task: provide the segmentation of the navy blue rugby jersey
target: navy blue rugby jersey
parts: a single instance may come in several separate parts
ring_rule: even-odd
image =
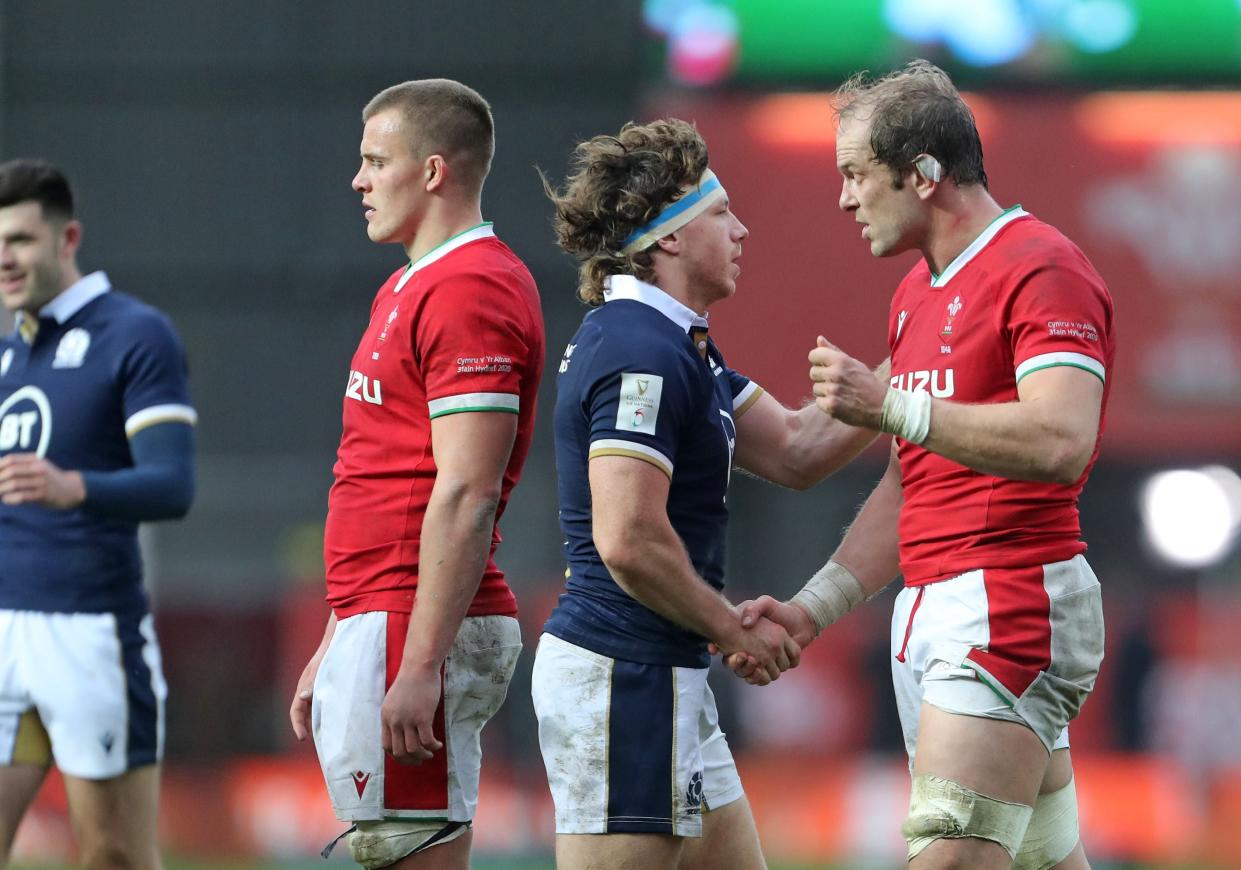
[[[558,373],[554,425],[560,511],[568,567],[566,588],[544,629],[569,642],[610,657],[643,663],[685,667],[707,667],[706,640],[645,607],[614,582],[593,544],[588,464],[593,456],[626,455],[652,463],[670,476],[667,513],[698,574],[715,589],[723,589],[727,508],[725,502],[736,439],[735,419],[761,395],[761,387],[729,369],[709,338],[704,359],[688,334],[691,327],[705,328],[707,321],[657,288],[629,276],[610,277],[603,306],[588,313],[565,352]]]
[[[125,294],[111,291],[106,274],[96,271],[61,293],[40,311],[40,328],[32,346],[16,333],[0,338],[0,454],[35,452],[66,470],[114,470],[133,466],[127,438],[148,425],[172,421],[193,424],[197,418],[189,402],[185,351],[169,320],[157,310]],[[0,608],[49,612],[121,612],[145,609],[136,524],[97,517],[81,509],[58,511],[35,505],[0,505]]]

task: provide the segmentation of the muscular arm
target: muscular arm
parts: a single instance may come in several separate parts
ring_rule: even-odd
[[[885,473],[860,510],[831,559],[847,568],[860,583],[867,597],[874,595],[888,585],[899,572],[898,541],[898,519],[903,500],[899,463],[894,445]]]
[[[438,471],[421,527],[418,586],[401,666],[438,671],[449,651],[481,581],[490,551],[495,516],[502,490],[502,480],[516,434],[518,415],[505,413],[475,412],[446,415],[432,420],[432,446]]]
[[[876,431],[847,425],[824,414],[812,403],[796,411],[785,407],[769,394],[765,393],[736,421],[737,433],[735,465],[768,481],[800,490],[813,486],[848,463],[877,437]],[[887,381],[887,363],[882,366],[882,379]]]
[[[417,590],[398,672],[381,707],[382,744],[398,761],[418,764],[443,747],[433,732],[433,718],[441,696],[440,671],[481,581],[490,550],[495,516],[502,489],[502,481],[516,434],[518,418],[514,413],[470,412],[443,416],[431,420],[433,450],[438,470],[421,528]]]
[[[1006,478],[1068,484],[1079,479],[1096,445],[1104,384],[1093,374],[1072,366],[1058,366],[1031,372],[1019,382],[1017,402],[971,405],[943,399],[931,399],[929,433],[922,444],[928,449],[974,470]],[[811,351],[811,373],[817,405],[829,415],[857,426],[900,433],[891,424],[885,425],[883,407],[890,387],[876,383],[863,364],[829,344]]]
[[[930,432],[923,447],[975,470],[1006,478],[1065,484],[1074,483],[1084,471],[1097,441],[1104,384],[1095,375],[1074,367],[1060,366],[1029,373],[1018,385],[1019,401],[992,405],[971,405],[942,400],[932,400]]]
[[[589,461],[589,478],[592,502],[592,528],[595,547],[612,577],[632,597],[668,619],[714,642],[724,653],[742,650],[756,654],[765,664],[779,658],[742,630],[738,617],[726,600],[697,575],[680,539],[667,516],[666,506],[670,485],[669,477],[653,464],[625,456],[600,456]]]

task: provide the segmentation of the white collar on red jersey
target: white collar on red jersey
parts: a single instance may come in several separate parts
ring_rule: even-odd
[[[631,275],[612,275],[604,279],[604,302],[625,299],[641,302],[659,311],[688,333],[691,327],[707,328],[707,318],[695,312],[658,288]]]
[[[947,266],[942,274],[937,276],[932,272],[931,286],[936,288],[944,286],[979,253],[983,250],[1001,229],[1013,221],[1029,214],[1018,204],[1004,211],[989,224],[978,237]]]
[[[416,272],[437,261],[453,251],[465,245],[483,238],[495,236],[492,222],[485,222],[451,237],[422,256],[417,261],[411,262],[393,290],[394,294],[399,293],[407,282]]]

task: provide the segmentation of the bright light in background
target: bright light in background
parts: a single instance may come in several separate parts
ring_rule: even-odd
[[[1063,26],[1065,37],[1083,52],[1100,53],[1116,50],[1129,42],[1136,32],[1138,23],[1135,11],[1123,0],[1082,0],[1066,9]]]
[[[739,24],[733,11],[722,6],[698,4],[685,8],[676,18],[669,35],[669,69],[674,78],[684,83],[694,85],[708,85],[724,81],[731,71],[737,54]]]
[[[1141,499],[1141,507],[1147,538],[1158,554],[1171,563],[1187,567],[1206,567],[1225,557],[1241,523],[1241,479],[1233,470],[1220,466],[1213,466],[1195,470],[1176,470],[1155,474],[1145,485]]]

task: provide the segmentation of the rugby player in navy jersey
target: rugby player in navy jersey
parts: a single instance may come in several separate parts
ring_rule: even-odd
[[[6,861],[19,823],[54,760],[63,776],[71,821],[85,867],[158,868],[157,814],[166,686],[142,577],[137,537],[138,522],[184,517],[194,496],[194,411],[189,402],[185,352],[168,319],[161,312],[113,289],[103,271],[82,276],[75,259],[82,236],[69,184],[60,170],[40,160],[16,160],[0,165],[0,301],[17,316],[15,332],[0,339],[0,866]]]
[[[796,664],[800,649],[780,627],[762,622],[747,630],[722,594],[728,481],[734,466],[784,486],[805,489],[847,462],[874,438],[806,407],[791,411],[727,364],[707,332],[707,308],[735,293],[746,227],[734,216],[722,182],[709,170],[707,147],[690,123],[666,119],[582,142],[575,152],[575,170],[561,192],[551,190],[559,245],[582,261],[578,296],[591,307],[560,361],[554,422],[561,522],[566,539],[567,585],[539,643],[532,682],[541,746],[556,809],[558,867],[565,870],[641,867],[752,870],[765,867],[754,822],[707,684],[708,644],[749,657],[763,683]]]

